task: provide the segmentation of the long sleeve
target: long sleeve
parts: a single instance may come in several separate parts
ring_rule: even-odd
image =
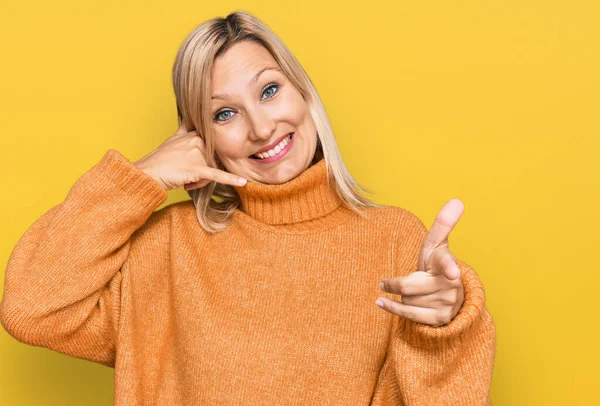
[[[110,149],[99,162],[76,181],[63,202],[53,207],[32,224],[20,238],[9,257],[5,275],[4,295],[0,304],[0,321],[7,332],[19,341],[31,345],[44,347],[69,355],[114,367],[121,303],[122,268],[128,257],[132,234],[146,222],[153,212],[167,198],[167,193],[156,181],[139,169],[117,151]]]
[[[495,354],[496,337],[494,321],[485,306],[484,288],[476,272],[465,262],[457,260],[465,293],[464,302],[459,312],[448,324],[436,327],[416,322],[394,315],[386,358],[381,369],[373,399],[372,405],[491,405],[489,397]],[[395,268],[400,276],[404,276],[416,270],[418,258],[427,230],[424,224],[412,213],[408,212],[407,222],[410,235],[401,236],[395,248]],[[394,301],[402,299],[394,295]]]

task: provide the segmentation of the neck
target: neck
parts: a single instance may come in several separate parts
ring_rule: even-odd
[[[265,184],[248,181],[245,186],[234,186],[240,198],[242,211],[248,215],[261,222],[272,225],[289,224],[320,218],[332,212],[338,208],[342,201],[335,189],[324,157],[292,179],[282,184]]]

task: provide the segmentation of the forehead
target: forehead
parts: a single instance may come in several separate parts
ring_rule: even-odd
[[[266,48],[260,44],[250,41],[243,41],[234,45],[215,60],[212,73],[212,94],[222,92],[231,93],[240,86],[246,86],[255,74],[261,69],[267,66],[279,67],[277,62]]]

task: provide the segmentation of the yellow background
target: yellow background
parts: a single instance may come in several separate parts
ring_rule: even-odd
[[[599,7],[596,1],[352,1],[103,1],[4,1],[0,9],[1,60],[0,67],[0,166],[3,190],[0,259],[4,265],[19,237],[43,213],[63,200],[74,182],[101,159],[106,150],[114,147],[135,162],[175,132],[177,122],[170,72],[177,49],[187,34],[203,21],[241,8],[252,12],[274,30],[297,57],[317,87],[329,114],[346,164],[357,180],[376,193],[375,202],[409,208],[429,226],[444,203],[455,196],[465,203],[465,213],[450,237],[450,249],[478,272],[486,288],[486,304],[497,326],[497,349],[491,396],[494,405],[589,405],[598,399],[598,288],[600,125],[598,118],[600,104]],[[113,369],[18,342],[0,329],[0,403],[7,405],[107,405],[113,403]],[[183,189],[170,191],[167,204],[189,198]]]

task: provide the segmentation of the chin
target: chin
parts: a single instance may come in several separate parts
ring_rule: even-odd
[[[306,159],[287,159],[269,168],[264,168],[265,174],[260,178],[255,181],[259,183],[270,184],[280,184],[285,183],[295,178],[303,172],[306,168]],[[255,171],[261,173],[257,170]]]

